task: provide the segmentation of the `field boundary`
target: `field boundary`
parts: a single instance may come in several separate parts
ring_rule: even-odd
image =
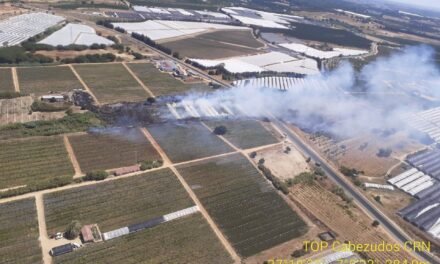
[[[39,194],[35,195],[35,199],[37,215],[38,220],[39,234],[40,245],[41,247],[43,258],[43,263],[46,264],[51,264],[52,262],[51,256],[49,254],[49,248],[47,247],[49,238],[48,237],[46,226],[45,212],[44,207],[43,194]]]
[[[15,92],[20,93],[20,89],[18,76],[17,72],[16,67],[12,67],[11,69],[13,81]]]
[[[124,67],[130,74],[138,83],[151,97],[155,97],[155,96],[149,88],[144,84],[126,64],[124,61],[122,64]]]
[[[71,144],[66,134],[63,137],[65,147],[70,159],[72,164],[74,168],[75,174],[73,177],[74,178],[78,178],[85,174],[81,171],[81,168],[75,154]]]
[[[100,105],[100,103],[97,98],[93,93],[86,83],[84,81],[82,78],[70,63],[68,67],[71,69],[71,70],[78,80],[82,85],[87,92],[92,96],[95,101],[96,104]]]

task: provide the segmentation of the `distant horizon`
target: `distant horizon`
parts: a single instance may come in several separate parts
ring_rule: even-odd
[[[404,4],[425,9],[435,9],[435,11],[440,11],[440,0],[387,0],[392,2]]]

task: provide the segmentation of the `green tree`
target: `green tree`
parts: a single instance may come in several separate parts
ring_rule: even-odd
[[[65,236],[66,238],[71,240],[75,239],[79,236],[82,226],[80,222],[76,220],[73,220],[67,227],[65,231]]]

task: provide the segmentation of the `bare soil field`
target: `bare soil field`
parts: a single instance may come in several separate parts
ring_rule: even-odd
[[[164,124],[148,126],[147,129],[163,149],[167,155],[174,163],[187,161],[234,151],[233,149],[227,145],[219,138],[215,134],[211,133],[208,129],[198,122],[180,122],[182,123],[170,124]]]
[[[30,190],[41,189],[49,186],[56,185],[63,182],[70,182],[74,172],[73,168],[64,145],[62,137],[48,137],[44,138],[35,138],[23,140],[0,141],[0,168],[0,190],[2,189],[25,185]]]
[[[183,93],[188,91],[192,89],[206,89],[208,88],[205,84],[201,83],[195,84],[191,84],[185,83],[175,78],[170,74],[159,71],[153,64],[149,63],[128,63],[127,65],[144,84],[152,91],[155,96],[169,95],[172,94]]]
[[[15,90],[12,76],[12,72],[10,68],[0,68],[0,93],[3,92],[14,92],[14,90]]]
[[[291,198],[298,202],[308,210],[316,217],[337,234],[337,240],[342,241],[351,241],[355,243],[361,243],[378,244],[384,241],[387,243],[394,243],[394,241],[383,233],[380,228],[375,228],[371,226],[372,220],[358,209],[351,206],[347,207],[346,202],[342,201],[339,197],[331,193],[314,182],[310,184],[298,184],[291,188],[292,193]],[[411,260],[413,257],[402,249],[400,252],[362,252],[366,255],[379,263],[385,263],[385,259],[400,260]]]
[[[225,135],[223,135],[226,139],[236,146],[242,149],[247,149],[265,145],[273,144],[279,142],[276,137],[278,135],[273,135],[271,131],[268,130],[260,124],[260,122],[256,120],[226,120],[222,121],[213,121],[205,122],[211,129],[215,129],[215,127],[223,125],[228,129]]]
[[[225,43],[238,45],[242,46],[246,46],[250,48],[260,48],[264,47],[264,44],[256,39],[253,35],[251,30],[221,30],[213,32],[207,33],[197,36],[197,38],[216,41]]]
[[[162,45],[174,51],[179,53],[180,57],[206,59],[216,59],[246,55],[254,54],[263,52],[257,49],[250,48],[229,44],[228,44],[213,40],[199,38],[195,37],[196,38],[191,38],[163,43]]]
[[[231,258],[221,244],[206,221],[200,213],[162,224],[153,228],[141,231],[109,241],[89,245],[74,252],[69,254],[54,258],[54,263],[72,264],[85,263],[105,264],[110,263],[138,264],[161,263],[197,263],[228,264],[233,263]]]
[[[256,161],[263,159],[265,160],[265,166],[271,170],[274,174],[274,175],[283,180],[291,179],[303,172],[310,171],[309,165],[303,155],[291,144],[287,144],[282,146],[275,146],[265,150],[257,151],[257,155],[255,158]],[[291,151],[289,153],[285,153],[286,147],[290,147]]]
[[[74,65],[75,69],[84,81],[101,103],[112,103],[130,101],[141,101],[148,98],[148,94],[131,75],[122,64],[116,63],[111,63],[107,64],[102,64]]]
[[[69,139],[76,157],[83,173],[89,172],[95,170],[105,170],[128,166],[137,164],[143,161],[159,160],[160,156],[151,144],[137,128],[130,129],[116,128],[111,129],[101,129],[88,134],[70,136]]]
[[[303,235],[307,232],[307,225],[289,206],[248,160],[239,154],[235,154],[230,156],[182,165],[177,168],[194,191],[207,211],[223,232],[232,245],[241,256],[248,257],[275,246]]]
[[[12,202],[0,204],[0,263],[42,263],[42,254],[39,241],[38,242],[39,234],[36,207],[34,198],[29,198]]]
[[[181,185],[176,176],[168,169],[163,169],[157,171],[144,173],[135,177],[126,178],[100,183],[93,185],[69,189],[44,195],[44,199],[46,218],[48,233],[63,231],[72,220],[77,220],[84,224],[90,224],[97,223],[102,232],[106,232],[129,225],[141,223],[154,218],[193,206],[192,200]]]
[[[38,96],[52,92],[66,92],[71,91],[75,89],[84,89],[80,83],[75,76],[69,67],[65,66],[52,66],[50,67],[40,67],[18,68],[17,69],[18,78],[20,86],[20,91],[29,94],[34,94]]]

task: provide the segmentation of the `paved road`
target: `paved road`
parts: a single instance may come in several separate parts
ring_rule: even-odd
[[[352,196],[355,201],[360,205],[372,216],[377,220],[378,220],[388,233],[392,234],[402,244],[408,241],[412,241],[401,229],[397,227],[395,223],[386,216],[378,209],[365,197],[359,192],[349,183],[342,179],[339,173],[332,167],[319,155],[314,151],[295,134],[289,129],[286,126],[282,121],[272,118],[271,121],[279,127],[291,141],[295,143],[305,155],[311,157],[312,161],[320,163],[322,168],[328,176],[348,193]],[[440,261],[436,257],[429,253],[425,252],[415,252],[421,259],[430,263],[440,263]]]

